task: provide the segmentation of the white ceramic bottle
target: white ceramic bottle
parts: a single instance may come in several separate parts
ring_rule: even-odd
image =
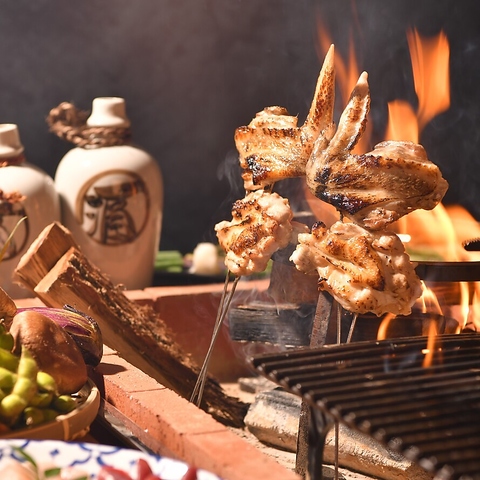
[[[142,149],[126,142],[120,145],[104,146],[88,145],[71,149],[59,163],[55,176],[55,184],[61,200],[62,212],[62,222],[71,232],[89,261],[95,265],[117,285],[122,284],[128,289],[142,289],[152,285],[155,257],[159,247],[163,207],[163,181],[159,165],[153,157]],[[115,97],[100,97],[93,100],[91,114],[86,123],[86,128],[103,128],[128,129],[131,124],[126,114],[124,98]]]
[[[0,124],[0,250],[5,244],[6,240],[17,224],[22,218],[26,217],[19,225],[12,239],[0,264],[0,286],[14,299],[34,296],[31,292],[15,283],[12,275],[21,257],[33,241],[47,225],[55,221],[60,221],[60,203],[52,178],[39,168],[25,161],[24,150],[20,138],[18,126],[14,124]]]

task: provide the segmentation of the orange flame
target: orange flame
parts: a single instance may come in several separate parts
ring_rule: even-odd
[[[415,88],[418,100],[418,108],[416,112],[409,103],[399,100],[388,103],[389,119],[386,134],[386,140],[406,140],[418,143],[420,135],[425,125],[437,115],[448,109],[450,105],[449,59],[450,55],[448,40],[442,31],[436,37],[427,38],[420,36],[416,30],[408,30],[407,39],[410,52]],[[459,251],[459,243],[449,217],[443,205],[439,204],[434,210],[430,211],[419,210],[412,212],[398,224],[401,233],[408,233],[412,239],[412,246],[432,248],[441,258],[453,261],[459,260],[463,252]],[[442,231],[442,237],[438,235],[439,225]]]
[[[441,31],[437,36],[430,38],[421,37],[416,30],[411,30],[406,33],[410,52],[415,88],[418,100],[418,108],[416,114],[407,102],[397,101],[388,103],[389,111],[389,122],[386,135],[386,140],[409,140],[418,143],[418,139],[425,126],[437,115],[447,110],[450,106],[450,88],[449,65],[450,50],[448,41],[445,34]]]
[[[461,318],[463,321],[462,328],[468,323],[468,321],[470,314],[470,291],[468,282],[460,282],[460,296]]]
[[[458,237],[451,217],[444,205],[440,203],[434,209],[429,211],[423,210],[416,210],[410,213],[398,222],[398,228],[402,234],[408,233],[411,239],[408,245],[409,252],[427,254],[431,256],[428,260],[462,261],[469,259],[468,254],[462,246],[461,241]]]
[[[417,115],[420,131],[437,115],[447,110],[450,106],[449,56],[450,56],[449,44],[446,35],[441,31],[437,36],[430,38],[422,38],[415,29],[407,32],[407,38],[411,57],[415,88],[419,102]]]
[[[396,100],[388,103],[388,120],[387,131],[385,136],[386,140],[398,140],[400,139],[413,142],[418,144],[419,138],[419,130],[417,116],[410,104],[408,102],[400,100]]]
[[[382,320],[382,321],[377,332],[377,340],[382,340],[387,338],[387,331],[390,324],[392,320],[396,318],[396,314],[387,313]]]
[[[477,332],[480,331],[480,284],[477,282],[475,285],[472,302],[472,306],[470,311],[471,317],[470,315],[471,320],[467,321],[465,324],[466,329],[469,329]]]
[[[414,85],[418,103],[416,110],[407,101],[397,100],[388,103],[388,123],[384,140],[405,140],[419,143],[422,131],[433,118],[450,108],[450,78],[449,73],[450,47],[444,31],[433,37],[423,37],[413,28],[406,33],[407,41],[410,53]],[[398,231],[411,239],[406,245],[409,252],[415,251],[423,257],[428,252],[432,257],[428,260],[458,261],[480,260],[480,254],[465,251],[462,246],[463,241],[480,236],[480,225],[472,218],[465,218],[469,215],[463,207],[447,208],[440,204],[432,211],[416,210],[398,221],[396,227]],[[335,67],[341,100],[344,106],[361,73],[355,55],[353,38],[351,34],[349,44],[349,52],[347,61],[342,58],[336,50]],[[475,284],[475,293],[471,299],[469,284],[460,284],[459,328],[466,325],[468,319],[473,317],[474,329],[480,329],[480,304],[480,287]],[[319,18],[317,27],[319,55],[323,58],[333,42]],[[363,153],[371,149],[370,145],[372,126],[370,118],[365,132],[353,153]],[[378,332],[378,339],[386,338],[389,325],[395,315],[385,315]],[[431,312],[436,308],[430,300],[428,305],[424,305],[424,313]],[[325,208],[313,211],[317,217],[325,216]],[[336,212],[327,210],[327,218],[336,218]],[[463,210],[459,223],[458,209]],[[315,201],[309,201],[309,205],[316,205]]]
[[[435,294],[431,289],[426,286],[425,282],[422,281],[422,293],[421,297],[417,300],[416,304],[420,310],[424,313],[436,313],[441,314],[443,313],[441,307]]]
[[[408,101],[396,100],[388,104],[389,118],[386,133],[386,140],[406,140],[418,143],[420,135],[427,124],[436,116],[450,108],[450,90],[449,67],[450,50],[446,36],[442,31],[436,37],[422,38],[416,30],[407,31],[407,37],[411,58],[415,89],[418,100],[418,107],[416,113]],[[417,210],[397,222],[400,233],[408,234],[411,240],[408,246],[410,250],[427,251],[439,256],[440,260],[453,261],[465,261],[474,257],[463,249],[462,242],[477,235],[474,230],[479,227],[474,219],[469,219],[466,211],[460,207],[448,209],[441,204],[431,211]],[[472,317],[475,330],[479,327],[475,322],[480,324],[474,311],[480,309],[476,304],[476,294],[471,300],[469,284],[462,281],[459,286],[460,304],[456,310],[459,323],[458,331],[467,324],[468,319]],[[425,287],[422,297],[424,314],[433,309],[432,300],[436,298],[434,293]],[[426,354],[424,365],[429,365],[431,361],[430,354]],[[459,232],[459,217],[466,226]],[[432,338],[438,332],[431,330],[428,335]],[[432,322],[431,329],[435,328]]]
[[[437,331],[436,322],[431,321],[429,325],[429,329],[427,343],[426,348],[423,352],[425,356],[423,360],[423,367],[427,367],[432,366],[435,349]]]

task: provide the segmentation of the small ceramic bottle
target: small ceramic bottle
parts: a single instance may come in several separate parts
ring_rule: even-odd
[[[92,133],[85,138],[93,138],[93,143],[75,147],[69,151],[59,163],[55,176],[55,184],[61,200],[63,224],[69,229],[89,261],[95,265],[117,285],[121,284],[128,289],[142,289],[152,285],[155,257],[159,247],[163,206],[163,182],[159,165],[153,157],[142,149],[130,144],[128,134],[125,141],[117,141],[112,145],[105,146],[95,137],[129,131],[130,122],[126,114],[124,99],[116,97],[102,97],[93,99],[91,116],[86,121],[85,129]]]
[[[60,202],[52,178],[41,169],[26,162],[18,128],[16,124],[0,124],[0,250],[2,250],[8,237],[20,220],[25,217],[20,223],[11,240],[0,263],[0,286],[14,299],[34,296],[31,292],[17,284],[12,277],[14,271],[21,257],[44,228],[54,221],[60,222]]]

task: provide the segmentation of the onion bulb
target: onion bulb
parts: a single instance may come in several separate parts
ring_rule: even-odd
[[[70,335],[77,345],[84,359],[86,365],[96,366],[100,363],[103,353],[103,340],[100,328],[95,320],[84,313],[77,310],[69,305],[65,305],[64,308],[38,307],[32,307],[18,308],[17,313],[28,311],[32,311],[37,312],[51,319],[67,333]]]

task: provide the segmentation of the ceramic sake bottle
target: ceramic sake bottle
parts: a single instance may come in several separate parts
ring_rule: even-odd
[[[127,141],[103,147],[101,141],[72,148],[60,161],[55,174],[55,185],[61,200],[63,224],[69,229],[89,261],[95,265],[117,285],[121,284],[128,289],[142,289],[152,285],[155,257],[159,247],[163,207],[163,179],[157,162],[150,154]],[[100,97],[93,100],[91,116],[87,119],[85,128],[95,132],[115,132],[129,131],[130,122],[126,114],[125,99],[116,97]]]
[[[24,218],[19,224],[10,242],[0,263],[0,286],[14,299],[34,296],[30,291],[18,285],[12,277],[21,257],[32,243],[46,226],[55,221],[60,222],[60,204],[58,195],[55,188],[53,179],[41,169],[26,162],[23,147],[20,138],[18,126],[14,124],[0,124],[0,251],[4,246],[7,239],[19,221]]]

